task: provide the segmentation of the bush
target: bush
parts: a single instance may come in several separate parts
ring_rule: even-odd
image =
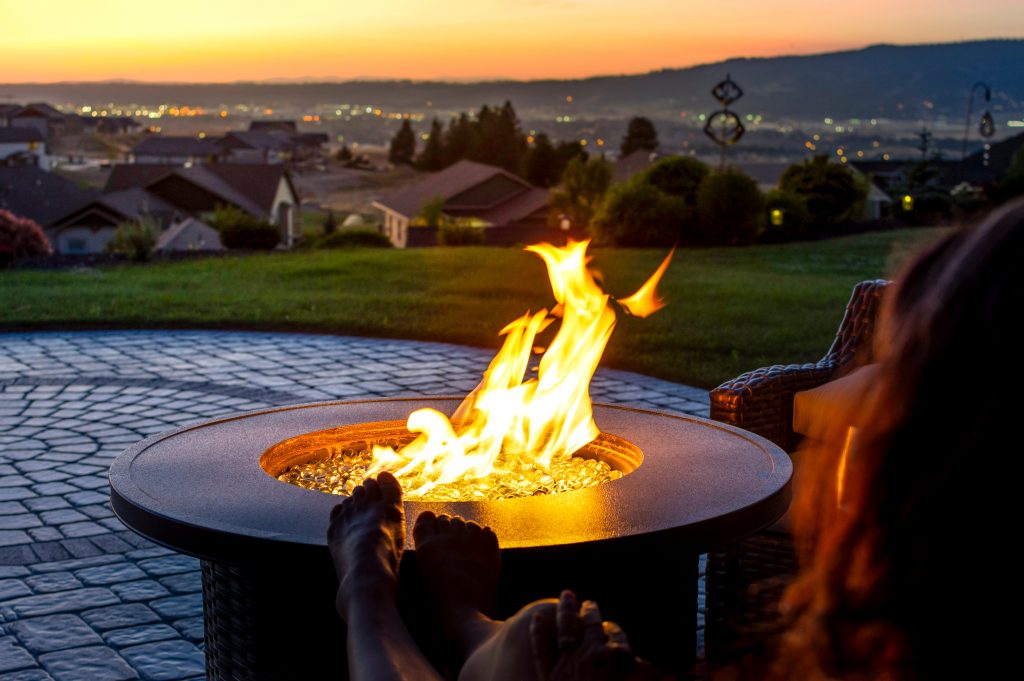
[[[52,247],[49,240],[40,226],[34,221],[16,216],[7,210],[0,209],[0,259],[10,259],[41,255],[48,255],[52,253]]]
[[[226,226],[220,229],[220,239],[225,248],[230,249],[259,250],[270,250],[276,247],[280,241],[280,234],[277,226],[263,221],[256,220],[246,223],[239,223]]]
[[[390,248],[392,244],[388,237],[375,230],[367,229],[353,229],[329,234],[318,240],[317,248],[333,249],[338,248]]]
[[[128,222],[120,224],[111,240],[106,245],[107,252],[124,256],[129,260],[135,262],[143,262],[149,260],[156,246],[161,230],[157,223],[151,218],[144,217],[137,222]]]
[[[810,234],[810,216],[803,198],[797,194],[777,189],[766,194],[764,203],[763,220],[763,227],[759,236],[759,241],[770,243],[775,243],[802,239],[806,239]],[[781,210],[782,225],[773,225],[772,220],[772,210]]]
[[[754,242],[759,230],[763,204],[763,197],[755,181],[738,170],[729,169],[725,171],[709,174],[701,183],[697,193],[697,214],[704,245],[746,245]]]
[[[220,231],[221,242],[226,249],[270,250],[277,246],[281,236],[278,227],[270,223],[252,216],[236,208],[219,206],[215,211],[213,217],[209,221],[210,226]]]
[[[812,226],[819,229],[833,227],[858,218],[866,197],[866,190],[863,184],[857,182],[852,171],[845,167],[831,162],[826,156],[820,155],[787,168],[780,179],[779,188],[798,195],[805,200]]]
[[[438,229],[437,242],[441,246],[463,246],[482,245],[484,241],[484,233],[482,228],[467,224],[458,220],[449,220],[443,222]]]
[[[695,205],[697,190],[702,180],[709,174],[710,170],[707,165],[695,159],[681,156],[674,156],[660,160],[644,172],[649,183],[658,189],[668,194],[684,198],[689,206]]]
[[[669,195],[652,186],[642,174],[625,184],[611,188],[592,225],[592,232],[598,243],[626,247],[663,247],[678,244],[692,244],[695,236],[692,229],[692,212],[681,197]]]

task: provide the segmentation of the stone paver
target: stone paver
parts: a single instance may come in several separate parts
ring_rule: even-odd
[[[215,332],[138,332],[0,333],[0,679],[73,681],[77,679],[197,679],[203,676],[201,584],[196,560],[155,545],[125,529],[110,511],[106,473],[111,461],[127,446],[150,435],[191,422],[237,412],[318,400],[427,395],[460,395],[473,388],[492,357],[492,351],[435,343],[294,334]],[[591,385],[594,401],[706,416],[708,406],[706,391],[625,372],[600,370]]]

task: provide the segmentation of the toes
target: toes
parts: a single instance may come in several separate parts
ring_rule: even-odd
[[[437,534],[437,517],[432,511],[423,511],[416,519],[413,529],[413,535],[415,543],[418,544],[429,537],[433,536]]]
[[[376,480],[372,478],[368,478],[361,484],[365,490],[366,502],[374,502],[380,500],[381,494],[379,486]]]
[[[380,474],[377,479],[382,500],[389,503],[397,503],[401,502],[402,494],[401,486],[398,480],[390,473],[385,471]]]
[[[483,527],[481,532],[480,539],[481,545],[485,547],[488,551],[498,552],[499,548],[499,544],[497,536],[490,527]]]
[[[339,503],[332,508],[330,512],[330,522],[334,522],[341,513],[343,509],[343,504]]]
[[[457,537],[464,537],[466,534],[466,522],[461,516],[454,516],[451,520],[451,526],[453,534]]]
[[[443,514],[437,517],[436,526],[437,524],[437,531],[439,535],[452,535],[451,515]]]
[[[350,498],[357,506],[361,506],[366,496],[366,491],[364,485],[357,485],[353,490],[350,496]]]

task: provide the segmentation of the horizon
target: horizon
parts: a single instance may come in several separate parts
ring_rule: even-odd
[[[690,68],[732,59],[807,56],[861,49],[879,44],[902,45],[940,44],[1024,37],[1024,15],[1017,0],[991,0],[984,14],[952,0],[911,0],[894,9],[882,0],[866,0],[855,9],[830,9],[827,22],[820,19],[821,3],[810,0],[779,0],[770,7],[743,0],[710,7],[683,7],[673,0],[649,0],[627,3],[620,0],[451,0],[442,8],[422,6],[412,0],[379,0],[370,7],[344,7],[322,0],[308,0],[283,12],[274,0],[248,0],[245,12],[200,0],[180,0],[172,11],[144,9],[129,0],[100,0],[100,6],[57,0],[44,6],[13,5],[4,8],[6,35],[0,50],[5,84],[132,82],[150,84],[213,84],[286,82],[397,81],[469,83],[499,81],[573,80]]]
[[[666,66],[632,72],[600,73],[577,77],[555,78],[551,77],[519,78],[498,76],[473,78],[413,78],[402,76],[303,76],[244,79],[218,81],[186,80],[150,80],[127,78],[104,78],[89,80],[20,81],[0,81],[0,85],[22,86],[27,85],[51,86],[56,85],[129,85],[152,86],[214,86],[237,85],[306,85],[364,83],[461,84],[566,82],[610,78],[641,76],[668,71],[685,70],[716,65],[738,60],[763,60],[791,58],[810,58],[838,54],[858,52],[881,47],[907,48],[957,45],[984,42],[1024,42],[1022,37],[991,36],[978,38],[940,42],[900,43],[886,42],[872,43],[840,49],[798,53],[783,53],[759,56],[734,55],[712,61],[701,62],[679,66]]]

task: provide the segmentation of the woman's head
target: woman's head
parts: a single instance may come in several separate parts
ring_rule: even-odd
[[[1016,328],[1024,308],[1024,201],[1003,207],[977,228],[951,234],[908,266],[887,296],[877,343],[880,377],[866,400],[846,466],[841,504],[834,503],[838,457],[822,457],[812,465],[811,479],[799,480],[795,508],[798,538],[809,539],[804,571],[787,598],[796,619],[789,635],[787,663],[805,665],[804,674],[811,676],[930,678],[980,660],[980,640],[976,610],[1014,588],[1008,556],[994,556],[1014,534],[1015,495],[1022,481],[1017,475],[1021,447],[1016,420],[1024,421],[1019,391],[1024,389]],[[822,488],[832,494],[832,514],[822,507]],[[1001,535],[1001,543],[985,539]]]

